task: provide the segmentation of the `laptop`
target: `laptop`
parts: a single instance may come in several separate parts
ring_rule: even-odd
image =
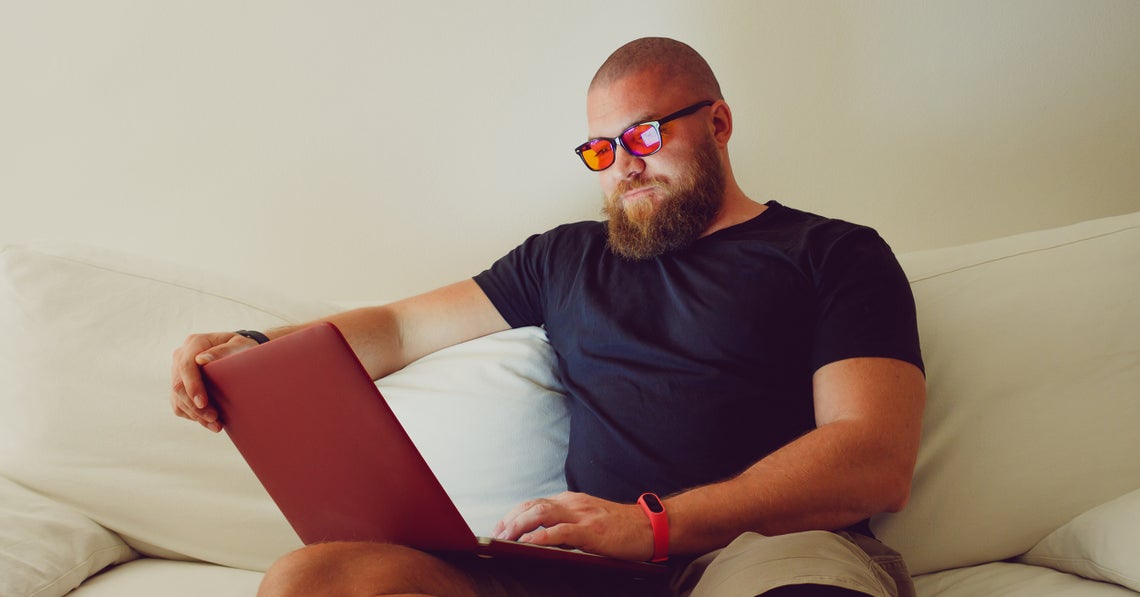
[[[337,328],[324,322],[203,366],[201,372],[228,435],[305,545],[331,541],[368,541],[393,543],[433,552],[466,552],[485,557],[525,558],[625,570],[651,577],[668,571],[664,565],[621,560],[573,550],[476,537]]]

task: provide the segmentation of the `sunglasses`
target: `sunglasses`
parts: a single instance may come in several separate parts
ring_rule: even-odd
[[[633,156],[644,157],[658,152],[664,146],[659,127],[673,120],[692,114],[705,107],[713,105],[715,101],[707,100],[689,106],[656,120],[632,125],[615,138],[598,137],[590,140],[575,148],[576,152],[588,169],[595,171],[605,170],[614,163],[617,146],[621,146]]]

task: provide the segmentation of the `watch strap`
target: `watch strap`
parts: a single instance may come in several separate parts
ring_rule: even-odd
[[[653,554],[650,561],[655,563],[667,560],[669,552],[669,529],[668,518],[663,503],[657,495],[652,493],[644,493],[638,498],[638,503],[650,521],[653,535]]]
[[[262,332],[250,330],[239,330],[232,333],[254,340],[259,344],[263,344],[269,341],[269,338]]]

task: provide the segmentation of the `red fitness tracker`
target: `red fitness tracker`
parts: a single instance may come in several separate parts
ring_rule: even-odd
[[[654,493],[644,493],[638,498],[638,503],[649,519],[653,535],[653,554],[650,562],[662,562],[668,559],[669,545],[669,531],[668,518],[661,500]]]

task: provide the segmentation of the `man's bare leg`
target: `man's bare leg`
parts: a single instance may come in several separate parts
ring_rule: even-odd
[[[456,567],[427,553],[401,546],[388,544],[344,542],[312,545],[290,553],[278,560],[267,572],[258,591],[259,597],[284,597],[298,595],[354,596],[359,595],[431,595],[435,597],[475,597],[476,593],[467,575]]]

